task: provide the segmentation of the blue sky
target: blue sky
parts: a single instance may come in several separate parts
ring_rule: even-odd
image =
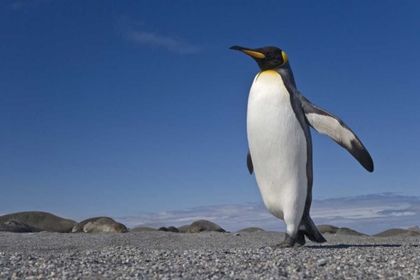
[[[76,220],[101,215],[116,217],[142,217],[159,213],[177,213],[191,209],[236,205],[262,204],[254,177],[249,175],[245,163],[247,149],[246,130],[246,105],[249,88],[258,69],[256,63],[245,55],[229,50],[232,45],[255,47],[276,45],[288,54],[299,90],[312,102],[340,117],[362,140],[374,159],[375,171],[369,174],[344,150],[328,138],[313,131],[315,181],[313,194],[316,201],[389,193],[394,195],[376,195],[387,203],[400,196],[420,197],[418,165],[420,159],[418,115],[419,91],[420,3],[416,1],[383,1],[377,6],[372,0],[365,3],[334,1],[313,2],[243,1],[147,1],[1,1],[0,6],[0,132],[0,214],[29,210],[47,211]]]

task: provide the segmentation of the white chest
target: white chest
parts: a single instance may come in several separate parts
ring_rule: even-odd
[[[257,75],[251,88],[248,101],[247,122],[247,130],[249,146],[257,182],[264,202],[269,211],[277,217],[282,218],[284,209],[301,199],[305,200],[307,189],[306,167],[307,157],[307,149],[305,136],[302,128],[292,108],[289,94],[283,83],[281,76],[276,71],[264,71]]]

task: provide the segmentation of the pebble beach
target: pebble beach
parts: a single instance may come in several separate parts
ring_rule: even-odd
[[[397,236],[387,237],[351,236],[324,234],[328,242],[323,244],[308,242],[304,247],[283,249],[270,247],[283,241],[284,235],[280,232],[229,233],[205,232],[197,234],[189,234],[155,231],[157,232],[130,232],[123,234],[100,233],[96,234],[53,233],[49,232],[29,233],[20,233],[0,232],[0,279],[420,279],[420,236]]]

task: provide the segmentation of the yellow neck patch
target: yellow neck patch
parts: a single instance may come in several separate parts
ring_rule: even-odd
[[[288,57],[284,51],[282,51],[283,64],[287,63],[288,59]]]
[[[273,70],[265,70],[260,72],[256,75],[255,79],[255,83],[261,75],[265,75],[263,76],[270,75],[280,75],[277,71]]]
[[[260,74],[268,74],[275,75],[279,75],[279,73],[277,71],[273,70],[263,70],[265,71],[261,71]]]

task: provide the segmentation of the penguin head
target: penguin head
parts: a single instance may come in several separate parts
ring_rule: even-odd
[[[240,51],[252,57],[257,63],[262,71],[267,70],[273,70],[281,67],[288,64],[288,58],[285,52],[278,48],[273,46],[269,46],[260,48],[253,49],[237,46],[233,46],[229,49]]]

